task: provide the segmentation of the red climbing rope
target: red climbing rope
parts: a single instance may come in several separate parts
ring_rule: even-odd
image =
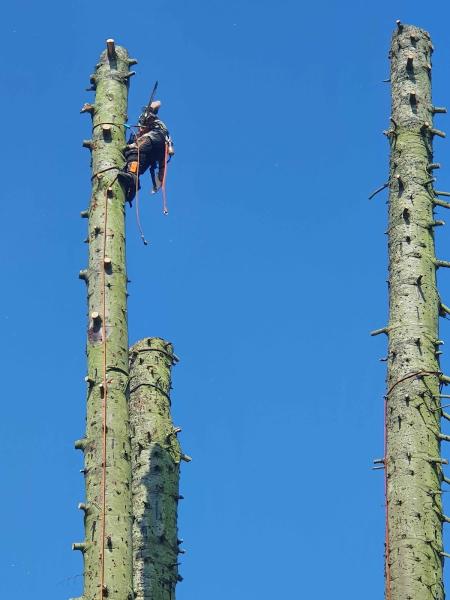
[[[107,449],[107,396],[108,392],[107,381],[107,343],[106,320],[106,292],[105,269],[106,248],[107,234],[108,208],[108,191],[111,186],[107,186],[105,193],[104,206],[104,225],[103,238],[102,261],[102,306],[103,328],[102,334],[103,340],[102,375],[103,379],[102,386],[102,467],[101,501],[102,507],[101,532],[101,558],[100,581],[100,600],[103,600],[105,587],[105,549],[106,527],[106,471]]]

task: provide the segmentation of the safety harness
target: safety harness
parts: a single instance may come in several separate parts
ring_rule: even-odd
[[[156,118],[152,121],[151,130],[141,135],[135,135],[135,141],[129,147],[135,146],[139,151],[139,141],[147,137],[152,140],[154,132],[157,132],[164,136],[164,155],[163,160],[155,160],[150,164],[149,169],[152,185],[152,194],[157,193],[161,188],[163,197],[163,210],[164,214],[168,214],[166,196],[167,165],[174,154],[174,149],[173,142],[167,128],[163,122]],[[139,161],[133,161],[128,164],[128,171],[134,175],[138,175]],[[158,169],[158,173],[163,172],[162,181],[156,174],[156,169]]]

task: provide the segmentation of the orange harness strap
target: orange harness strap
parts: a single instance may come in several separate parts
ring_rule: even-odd
[[[133,161],[129,163],[128,168],[129,172],[136,174],[138,173],[138,161]],[[139,147],[138,149],[138,156],[139,154]]]

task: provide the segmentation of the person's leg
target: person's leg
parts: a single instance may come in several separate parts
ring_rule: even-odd
[[[134,161],[127,164],[124,171],[119,171],[118,175],[118,179],[124,189],[126,201],[131,205],[136,193],[136,180],[139,183],[137,172],[137,161]]]

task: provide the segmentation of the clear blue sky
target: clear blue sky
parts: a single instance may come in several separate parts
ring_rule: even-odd
[[[263,600],[300,597],[379,600],[383,593],[383,474],[370,471],[372,458],[382,456],[382,427],[385,339],[369,337],[368,331],[386,324],[386,194],[368,202],[367,195],[387,179],[388,143],[381,134],[389,119],[388,45],[396,17],[430,30],[436,49],[433,68],[435,104],[450,104],[449,3],[437,0],[432,9],[417,1],[363,1],[233,0],[136,2],[131,1],[8,2],[3,8],[0,42],[2,59],[0,108],[3,133],[1,241],[3,292],[1,296],[3,405],[0,427],[3,485],[0,501],[2,524],[0,595],[5,598],[62,599],[80,595],[82,562],[69,546],[83,537],[82,517],[75,505],[83,498],[82,456],[71,448],[84,430],[85,394],[85,290],[76,273],[86,265],[85,222],[77,216],[89,201],[89,152],[81,147],[81,139],[90,137],[90,118],[77,112],[93,95],[84,89],[106,38],[112,36],[140,61],[130,91],[129,117],[134,121],[155,80],[159,78],[162,113],[174,136],[177,153],[169,171],[169,218],[161,214],[160,198],[150,197],[146,177],[142,195],[142,217],[150,246],[141,245],[132,213],[128,212],[129,321],[131,342],[152,334],[172,341],[181,360],[175,371],[173,401],[175,422],[183,427],[182,444],[194,462],[182,467],[180,533],[188,552],[182,561],[178,600]],[[450,189],[450,141],[437,139],[435,158],[444,165],[438,175],[439,188]],[[450,259],[449,230],[439,229],[436,238],[439,258]],[[450,303],[450,273],[439,273],[442,300]],[[450,131],[448,116],[437,116],[437,127]],[[450,327],[444,320],[441,336],[450,341]],[[442,368],[450,369],[445,353]]]

